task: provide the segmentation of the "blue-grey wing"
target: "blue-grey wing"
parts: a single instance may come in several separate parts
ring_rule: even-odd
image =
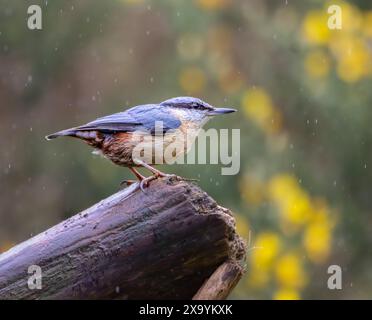
[[[84,125],[80,126],[74,129],[83,131],[88,130],[97,130],[103,132],[125,132],[144,131],[148,131],[154,134],[156,122],[162,122],[163,132],[165,132],[169,130],[178,128],[181,123],[178,119],[166,112],[163,107],[156,105],[142,105],[140,106],[134,107],[126,111],[117,113],[99,118]]]
[[[134,131],[141,126],[141,123],[137,121],[126,112],[120,112],[114,114],[102,117],[83,125],[76,128],[74,128],[81,131],[90,130],[96,130],[104,132],[121,131],[127,132],[128,131]]]
[[[145,130],[149,131],[153,134],[161,128],[163,133],[170,130],[174,130],[180,127],[181,121],[168,111],[166,107],[159,105],[141,105],[128,110],[128,113],[134,118],[142,124]]]

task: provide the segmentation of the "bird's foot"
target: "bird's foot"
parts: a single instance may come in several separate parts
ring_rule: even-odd
[[[145,178],[141,180],[139,184],[139,188],[140,188],[142,192],[146,193],[145,190],[149,185],[149,183],[153,180],[157,179],[159,177],[156,175],[152,175],[150,176]]]
[[[175,174],[169,174],[161,172],[155,174],[156,178],[168,178],[169,180],[178,181],[191,181],[196,182],[194,181],[199,181],[198,179],[182,177]]]
[[[141,180],[139,186],[142,191],[145,192],[145,188],[146,188],[149,186],[150,182],[159,178],[163,178],[163,177],[172,179],[181,180],[185,180],[185,179],[174,174],[167,174],[159,171],[153,175],[152,175]]]
[[[145,190],[149,185],[151,181],[155,180],[159,178],[167,178],[173,180],[173,179],[179,181],[199,181],[198,179],[188,178],[183,177],[173,174],[169,174],[161,172],[156,174],[155,174],[148,177],[145,177],[139,181],[137,180],[125,180],[121,181],[120,186],[121,188],[129,186],[139,182],[138,186],[141,190],[142,192],[146,193]]]
[[[159,171],[155,174],[155,176],[160,177],[164,177],[177,180],[180,181],[199,181],[198,179],[182,177],[174,174],[169,174]]]

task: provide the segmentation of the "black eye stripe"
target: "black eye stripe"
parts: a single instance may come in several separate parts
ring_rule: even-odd
[[[176,107],[177,108],[188,109],[205,110],[214,110],[211,107],[200,104],[195,103],[189,104],[184,104],[178,103],[180,104],[168,104],[168,106]]]

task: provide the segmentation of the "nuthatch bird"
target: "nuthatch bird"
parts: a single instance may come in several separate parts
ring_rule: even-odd
[[[139,140],[134,138],[135,134],[141,133],[142,138],[150,138],[149,140],[157,149],[157,145],[154,142],[157,132],[156,123],[162,123],[162,134],[168,138],[162,140],[164,145],[162,150],[171,143],[179,140],[184,144],[188,143],[181,136],[189,131],[198,132],[212,116],[235,112],[235,109],[227,108],[216,108],[199,99],[191,97],[175,97],[167,100],[158,104],[150,104],[135,106],[125,111],[102,117],[83,125],[76,127],[60,131],[45,137],[48,140],[56,138],[60,136],[68,136],[78,138],[82,140],[94,148],[99,153],[116,164],[121,166],[128,167],[138,179],[142,190],[147,186],[150,181],[159,177],[170,176],[152,167],[156,164],[153,156],[145,160],[134,157],[133,152]],[[153,175],[145,177],[138,172],[134,167],[143,167],[148,169]],[[185,146],[182,151],[186,153],[190,148]]]

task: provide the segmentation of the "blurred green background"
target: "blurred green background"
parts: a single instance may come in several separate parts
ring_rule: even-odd
[[[165,171],[200,179],[199,184],[222,205],[231,208],[236,216],[238,230],[248,243],[247,272],[231,296],[240,299],[273,299],[372,298],[372,218],[371,168],[372,164],[372,4],[365,1],[218,0],[148,1],[143,0],[89,1],[28,1],[0,0],[0,204],[0,252],[40,232],[117,191],[119,182],[132,176],[128,171],[92,154],[90,148],[73,139],[62,139],[47,143],[44,135],[92,120],[97,117],[143,103],[155,103],[174,96],[187,95],[197,96],[216,106],[232,106],[240,110],[236,114],[211,121],[208,127],[241,129],[241,170],[237,176],[221,176],[219,165],[180,165],[160,167]],[[42,31],[27,29],[27,6],[38,3],[43,11]],[[343,290],[327,289],[328,265],[339,264],[343,271]],[[327,26],[327,7],[337,3],[342,9],[342,30],[330,30]]]

